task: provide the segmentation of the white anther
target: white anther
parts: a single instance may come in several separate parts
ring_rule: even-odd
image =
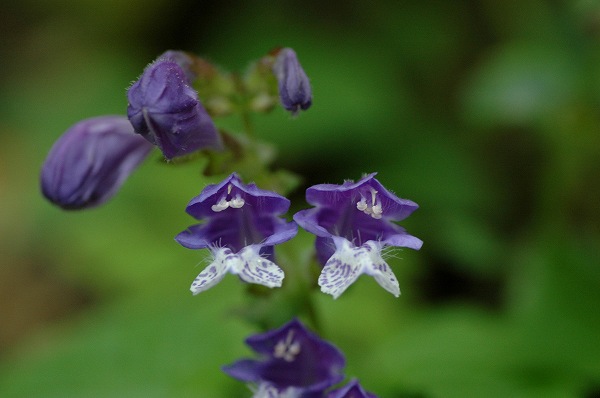
[[[371,214],[373,218],[381,218],[382,212],[383,212],[382,209],[381,203],[377,203],[379,204],[373,206],[372,209],[372,214]]]
[[[233,187],[232,184],[229,184],[227,189],[227,193],[228,195],[231,194],[232,188]]]
[[[357,209],[361,211],[365,211],[366,210],[368,206],[364,197],[362,197],[360,201],[356,204]]]
[[[229,205],[233,208],[242,208],[245,203],[244,199],[239,195],[238,194],[235,198],[230,201],[229,200]]]
[[[299,354],[301,350],[301,346],[299,342],[293,340],[294,335],[294,331],[290,330],[287,335],[285,340],[281,340],[275,345],[273,354],[275,358],[282,358],[287,362],[291,362],[295,360],[295,357]]]
[[[219,212],[224,210],[228,208],[230,204],[231,203],[224,198],[222,198],[218,203],[210,207],[215,212]]]
[[[383,211],[381,203],[377,198],[378,191],[372,188],[370,189],[371,195],[371,205],[367,204],[365,197],[361,195],[361,199],[356,205],[357,209],[368,215],[369,215],[375,219],[381,219]]]

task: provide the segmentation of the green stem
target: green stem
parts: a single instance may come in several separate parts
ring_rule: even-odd
[[[247,103],[245,100],[242,108],[241,113],[242,123],[244,130],[249,138],[255,138],[254,128],[253,127],[251,119],[251,116],[246,105]]]
[[[254,129],[252,124],[251,117],[248,105],[248,101],[246,88],[244,83],[240,75],[236,73],[233,77],[238,94],[237,108],[240,114],[242,121],[242,125],[247,137],[251,138],[255,137]]]

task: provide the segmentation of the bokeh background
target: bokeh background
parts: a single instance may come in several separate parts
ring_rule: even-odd
[[[319,293],[313,294],[324,336],[346,352],[349,376],[358,377],[366,388],[382,397],[599,397],[600,388],[600,6],[594,1],[489,0],[423,1],[247,1],[213,2],[161,0],[24,0],[0,5],[0,362],[0,397],[215,397],[250,396],[242,384],[225,376],[218,368],[250,353],[242,339],[257,330],[239,316],[245,300],[243,287],[233,276],[196,298],[187,291],[205,254],[181,248],[172,237],[194,221],[184,213],[185,204],[206,185],[196,165],[164,166],[157,153],[138,170],[110,203],[93,211],[66,213],[44,201],[38,191],[38,171],[52,143],[74,122],[91,116],[126,113],[125,89],[157,55],[170,48],[196,52],[231,70],[241,70],[275,46],[294,47],[314,87],[314,106],[294,120],[282,110],[254,119],[258,136],[279,148],[275,168],[286,168],[304,177],[304,185],[293,194],[294,211],[305,207],[303,189],[311,184],[357,179],[362,173],[377,171],[379,180],[400,196],[416,201],[422,207],[401,225],[426,242],[421,251],[394,251],[390,260],[401,284],[403,295],[396,300],[366,276],[336,301]],[[301,233],[295,241],[280,248],[288,267],[306,256],[313,238]]]

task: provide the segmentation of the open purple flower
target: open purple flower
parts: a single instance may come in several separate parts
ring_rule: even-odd
[[[281,103],[285,109],[296,115],[300,109],[306,110],[312,105],[312,94],[309,80],[298,60],[297,56],[293,49],[289,48],[283,48],[278,52],[273,67],[273,71],[278,82],[278,86]]]
[[[317,254],[324,266],[318,281],[322,291],[337,298],[363,273],[372,276],[386,290],[398,297],[400,293],[399,284],[390,268],[380,255],[385,246],[407,247],[417,250],[423,245],[421,240],[408,234],[403,228],[394,223],[407,217],[418,208],[417,204],[409,200],[399,198],[384,188],[375,178],[374,173],[366,176],[357,182],[347,181],[341,185],[325,184],[316,185],[307,189],[306,196],[307,202],[316,207],[295,213],[294,219],[301,227],[317,236],[316,243]]]
[[[194,225],[177,235],[175,239],[183,246],[192,249],[210,248],[215,260],[199,274],[192,284],[191,290],[195,295],[206,290],[218,283],[228,272],[238,275],[243,281],[273,287],[280,287],[285,273],[274,263],[273,246],[291,239],[297,232],[296,222],[288,222],[278,216],[287,212],[290,204],[288,199],[273,192],[260,189],[253,184],[244,185],[235,172],[219,184],[207,186],[200,194],[189,202],[186,212],[205,223]]]
[[[136,132],[160,148],[166,158],[171,159],[175,157],[185,155],[204,148],[221,149],[222,143],[218,132],[212,120],[200,102],[196,91],[188,85],[188,78],[185,72],[177,62],[171,59],[161,58],[148,65],[139,79],[128,90],[128,117]]]
[[[154,147],[135,132],[125,116],[102,116],[82,120],[71,127],[55,142],[42,167],[41,174],[41,189],[45,197],[53,203],[67,210],[90,208],[104,203],[116,193],[128,177],[147,156]]]
[[[328,398],[377,398],[377,396],[371,393],[365,391],[359,383],[358,380],[354,379],[343,387],[332,391],[328,393]]]
[[[325,390],[343,379],[342,371],[345,366],[345,360],[343,354],[334,346],[308,330],[297,320],[295,319],[278,329],[249,337],[246,342],[255,352],[261,355],[262,359],[243,359],[223,368],[224,372],[241,381],[257,383],[264,397],[296,397],[309,398],[322,396]]]

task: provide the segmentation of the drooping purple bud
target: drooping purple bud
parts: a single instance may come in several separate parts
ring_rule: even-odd
[[[128,89],[128,117],[136,132],[160,148],[164,155],[168,159],[188,154],[204,148],[221,149],[222,145],[220,136],[212,120],[200,102],[196,91],[189,86],[185,72],[175,61],[167,59],[159,59],[147,67],[140,78]]]
[[[41,174],[41,187],[43,195],[51,202],[67,210],[90,208],[104,203],[114,195],[127,178],[152,150],[153,146],[134,132],[127,118],[123,116],[100,116],[80,121],[67,130],[55,143],[49,153],[42,167]]]
[[[312,95],[310,83],[307,76],[299,62],[295,52],[290,48],[283,48],[277,54],[273,67],[273,71],[278,82],[280,100],[284,108],[289,111],[294,115],[298,113],[300,109],[306,110],[312,105]]]

